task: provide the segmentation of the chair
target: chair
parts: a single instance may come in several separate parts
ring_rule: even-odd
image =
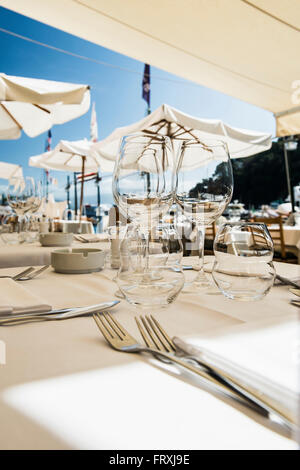
[[[216,224],[214,223],[213,222],[210,226],[206,227],[205,234],[205,246],[204,244],[205,255],[209,255],[214,254],[213,251],[213,245],[216,234]]]
[[[281,216],[269,218],[261,217],[253,217],[253,222],[263,223],[267,225],[268,229],[273,241],[275,248],[280,248],[280,251],[274,250],[274,259],[278,259],[281,261],[293,263],[293,262],[297,263],[297,257],[293,253],[287,252],[284,239],[284,232],[282,220]]]

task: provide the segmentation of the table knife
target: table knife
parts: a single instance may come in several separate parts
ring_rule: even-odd
[[[36,313],[32,314],[28,313],[20,315],[8,315],[4,317],[0,317],[0,326],[5,325],[12,324],[20,322],[24,323],[25,322],[35,320],[33,321],[56,320],[60,320],[93,314],[94,313],[103,311],[109,308],[112,308],[117,305],[121,301],[111,301],[85,307],[64,309],[56,310],[52,310],[48,312]]]

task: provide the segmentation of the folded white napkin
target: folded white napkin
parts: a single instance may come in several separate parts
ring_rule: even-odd
[[[83,239],[87,242],[92,243],[109,241],[109,238],[107,233],[101,233],[97,234],[81,234],[78,236],[75,235],[75,239],[80,242],[81,240],[79,239]]]
[[[51,310],[51,306],[42,302],[39,298],[32,294],[22,285],[18,282],[12,280],[12,279],[5,278],[0,280],[0,316],[12,314],[12,315],[30,313],[39,313],[46,312]]]
[[[230,328],[209,337],[195,338],[189,338],[185,341],[178,338],[174,339],[178,346],[182,345],[189,348],[190,353],[225,371],[241,383],[250,388],[258,390],[293,413],[296,413],[299,397],[297,365],[297,347],[299,347],[299,326],[296,316],[288,316],[283,320],[272,320],[249,323]]]

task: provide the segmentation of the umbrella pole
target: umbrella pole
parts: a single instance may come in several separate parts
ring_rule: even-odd
[[[75,172],[74,175],[74,206],[75,214],[75,218],[77,217],[78,209],[77,191],[77,177]]]
[[[84,185],[84,181],[85,165],[85,161],[86,157],[84,155],[82,158],[82,175],[81,188],[80,205],[80,214],[79,221],[81,221],[82,214],[83,208],[83,201]]]
[[[287,150],[284,142],[283,146],[284,152],[284,156],[286,173],[288,190],[291,204],[292,212],[294,212],[295,208],[295,204],[293,188],[291,182],[289,164]]]

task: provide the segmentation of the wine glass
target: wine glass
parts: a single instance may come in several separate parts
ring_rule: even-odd
[[[175,169],[172,146],[169,138],[164,136],[156,135],[151,135],[142,132],[123,137],[115,166],[112,186],[115,201],[122,215],[128,220],[138,227],[140,232],[143,233],[146,239],[146,259],[149,252],[149,239],[151,228],[157,225],[162,216],[168,211],[174,200]]]
[[[26,225],[29,220],[30,214],[37,212],[41,205],[41,189],[40,184],[35,182],[34,178],[30,177],[26,177],[24,180],[20,180],[16,182],[10,182],[7,192],[8,201],[10,206],[18,217],[18,231],[20,232],[24,229],[26,229]]]
[[[143,231],[148,232],[168,210],[172,203],[174,198],[174,193],[175,171],[172,146],[169,138],[164,136],[156,135],[151,135],[144,133],[137,133],[123,137],[115,166],[113,180],[113,193],[115,201],[122,215],[140,227]]]
[[[197,238],[199,249],[199,267],[198,273],[191,285],[193,291],[197,288],[206,288],[211,285],[209,281],[206,277],[203,270],[203,260],[205,233],[205,227],[214,222],[223,212],[231,199],[233,191],[233,181],[232,168],[228,149],[226,143],[216,140],[206,140],[202,142],[198,140],[189,140],[183,142],[181,148],[177,164],[176,179],[176,201],[178,205],[190,222],[194,224],[196,228],[198,237]]]

